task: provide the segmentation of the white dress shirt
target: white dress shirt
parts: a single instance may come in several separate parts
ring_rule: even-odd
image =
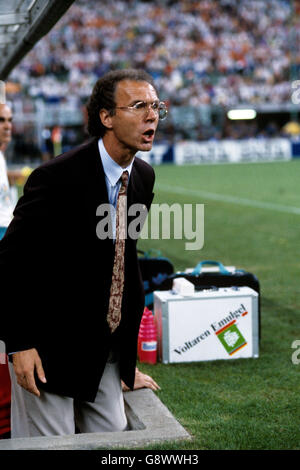
[[[130,176],[134,159],[132,161],[128,167],[124,168],[115,162],[110,156],[105,148],[102,138],[98,140],[98,146],[103,167],[105,175],[105,179],[107,188],[109,203],[116,209],[118,194],[119,190],[121,186],[121,176],[123,172],[127,170]],[[113,238],[115,241],[116,233],[116,212],[112,210],[112,218]]]

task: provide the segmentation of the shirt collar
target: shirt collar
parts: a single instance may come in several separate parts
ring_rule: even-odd
[[[128,167],[124,168],[115,162],[110,156],[106,150],[103,141],[103,139],[99,139],[98,146],[103,167],[106,176],[110,182],[111,186],[115,186],[120,179],[123,172],[127,170],[129,174],[129,178],[131,172],[134,158]]]

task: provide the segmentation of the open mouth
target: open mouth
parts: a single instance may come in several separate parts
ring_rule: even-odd
[[[149,137],[153,137],[155,132],[154,131],[153,129],[149,129],[143,133],[144,136]]]

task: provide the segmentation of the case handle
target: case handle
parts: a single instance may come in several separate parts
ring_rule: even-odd
[[[219,271],[221,274],[228,275],[230,274],[230,271],[227,270],[222,263],[215,261],[210,260],[206,260],[197,264],[197,265],[191,274],[194,275],[199,275],[201,272],[203,266],[206,265],[217,266],[219,267]]]
[[[152,248],[147,251],[146,252],[142,250],[137,250],[138,253],[144,255],[145,258],[161,257],[161,251],[154,248]]]

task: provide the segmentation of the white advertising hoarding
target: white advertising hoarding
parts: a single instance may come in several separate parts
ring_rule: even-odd
[[[208,141],[202,142],[184,141],[176,144],[174,148],[174,163],[180,165],[184,164],[213,163],[226,163],[270,161],[281,160],[288,160],[292,158],[290,141],[284,138],[262,139],[256,139],[237,140]]]
[[[285,138],[268,138],[260,139],[250,138],[252,139],[238,140],[227,139],[218,141],[183,141],[179,142],[174,145],[164,144],[155,144],[151,150],[147,152],[138,152],[137,156],[150,164],[160,165],[166,161],[169,163],[174,163],[178,165],[188,164],[213,163],[229,163],[252,162],[261,162],[290,160],[292,157],[292,148],[290,140]],[[169,154],[168,158],[165,157]]]

